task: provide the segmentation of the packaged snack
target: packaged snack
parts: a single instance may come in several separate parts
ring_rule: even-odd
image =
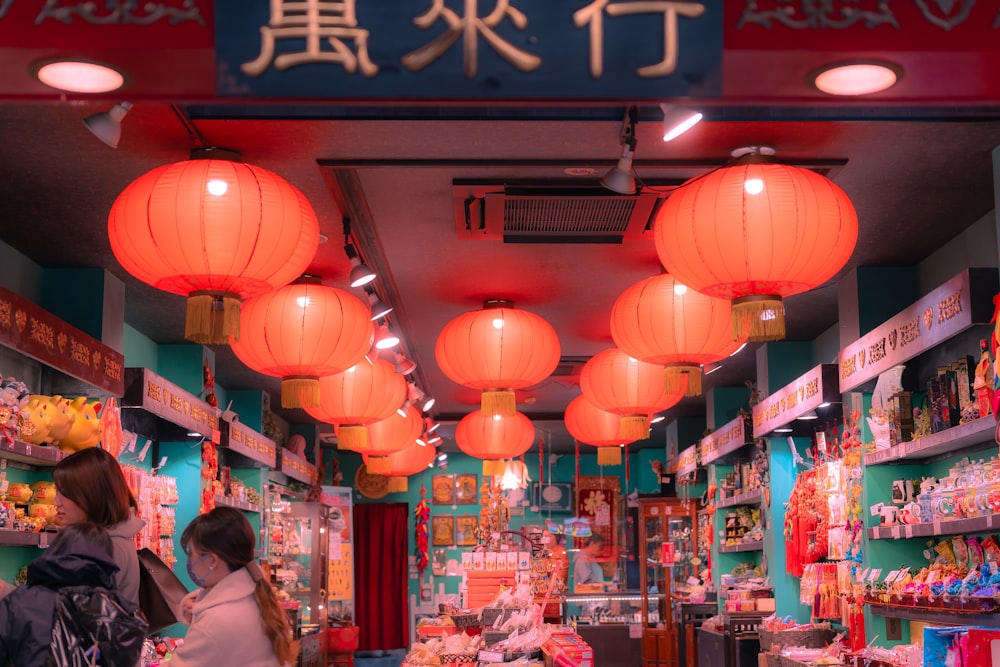
[[[951,542],[947,540],[943,540],[936,545],[935,546],[935,551],[944,559],[944,563],[954,565],[956,561],[955,553]]]
[[[968,548],[964,538],[961,536],[956,536],[951,539],[951,543],[954,551],[956,565],[961,569],[969,569],[969,558]]]
[[[981,542],[986,562],[991,563],[996,563],[1000,562],[1000,548],[994,536],[990,535]]]
[[[972,537],[967,540],[969,556],[969,570],[977,569],[984,564],[984,552],[983,548],[980,544],[978,538]]]

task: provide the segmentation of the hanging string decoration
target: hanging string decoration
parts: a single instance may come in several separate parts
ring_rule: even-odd
[[[430,508],[425,496],[425,489],[421,487],[420,494],[421,499],[417,504],[415,511],[415,553],[416,565],[420,577],[422,578],[423,574],[429,563],[429,525]]]

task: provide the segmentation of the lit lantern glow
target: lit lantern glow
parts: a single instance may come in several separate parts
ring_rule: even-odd
[[[363,459],[369,472],[374,474],[387,475],[391,474],[393,461],[391,456],[415,444],[417,437],[421,434],[423,423],[420,413],[409,405],[405,416],[401,416],[395,411],[387,418],[368,425],[369,446],[363,453]]]
[[[388,456],[389,464],[389,471],[383,474],[388,477],[389,482],[388,487],[390,493],[402,493],[408,490],[408,477],[415,474],[422,472],[432,465],[437,452],[434,448],[419,444],[415,441],[403,449]],[[368,463],[368,454],[363,452],[362,457],[366,464]]]
[[[582,394],[572,400],[565,410],[564,419],[568,431],[577,441],[597,447],[598,464],[602,466],[613,466],[622,464],[621,445],[635,440],[627,440],[620,437],[619,422],[620,418],[617,414],[600,409]]]
[[[198,344],[226,344],[240,337],[240,301],[255,297],[289,283],[305,272],[319,245],[319,226],[315,213],[303,194],[281,177],[260,167],[219,159],[197,159],[158,167],[137,178],[122,191],[110,210],[108,229],[112,250],[124,269],[137,279],[164,291],[188,297],[185,338]]]
[[[466,454],[475,458],[483,459],[483,476],[503,475],[504,470],[504,459],[519,456],[529,450],[534,441],[535,429],[529,418],[519,412],[515,412],[513,416],[505,415],[488,416],[480,409],[467,415],[460,420],[456,428],[455,437],[459,449]]]

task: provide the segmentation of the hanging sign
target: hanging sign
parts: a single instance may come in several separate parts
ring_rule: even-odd
[[[677,459],[676,475],[686,475],[695,473],[698,465],[698,445],[692,445],[681,452]]]
[[[127,368],[125,372],[125,389],[122,408],[141,408],[190,432],[197,433],[217,444],[220,442],[220,410],[145,368]]]
[[[872,379],[888,369],[903,363],[976,324],[988,324],[993,314],[992,296],[998,291],[997,271],[993,269],[967,269],[842,350],[839,356],[839,388],[841,393],[847,392]]]
[[[744,418],[738,417],[702,439],[700,443],[700,458],[703,466],[717,461],[736,451],[752,441],[752,429]]]
[[[280,471],[290,477],[297,480],[308,484],[315,485],[318,480],[318,474],[315,465],[311,464],[303,457],[299,456],[284,448],[281,451]]]
[[[273,469],[276,463],[277,447],[276,443],[239,422],[232,423],[223,421],[223,445],[231,450]]]
[[[837,380],[837,366],[833,364],[823,364],[812,369],[802,376],[754,405],[752,412],[754,437],[765,437],[776,428],[783,426],[824,403],[839,402],[840,398]]]
[[[673,567],[675,562],[675,546],[673,542],[664,542],[662,545],[662,554],[661,563],[667,567]]]

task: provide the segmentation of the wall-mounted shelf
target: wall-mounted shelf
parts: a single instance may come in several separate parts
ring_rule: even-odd
[[[928,610],[903,607],[895,607],[875,605],[869,605],[873,615],[889,618],[895,618],[950,625],[968,625],[992,627],[1000,627],[1000,614],[984,614],[953,612],[942,610]]]
[[[48,531],[37,532],[9,530],[0,530],[0,546],[15,547],[46,547],[55,537],[57,533]]]
[[[244,511],[257,513],[261,513],[261,507],[258,505],[224,496],[216,496],[215,499],[217,505],[227,506],[239,509]]]
[[[970,449],[981,445],[983,449],[994,444],[994,433],[997,423],[993,415],[972,421],[917,439],[864,455],[864,465],[899,464],[916,464],[942,455],[956,455]]]
[[[868,539],[901,539],[989,532],[1000,528],[1000,514],[993,514],[985,516],[917,524],[901,524],[868,528]]]
[[[759,488],[737,494],[729,498],[719,501],[715,506],[720,509],[742,505],[760,504],[762,497],[762,489]]]
[[[763,551],[763,541],[761,540],[746,542],[731,546],[719,545],[719,553],[733,553],[748,552]]]
[[[53,467],[63,458],[64,454],[57,446],[33,445],[17,440],[10,442],[0,437],[0,457],[32,467]]]

